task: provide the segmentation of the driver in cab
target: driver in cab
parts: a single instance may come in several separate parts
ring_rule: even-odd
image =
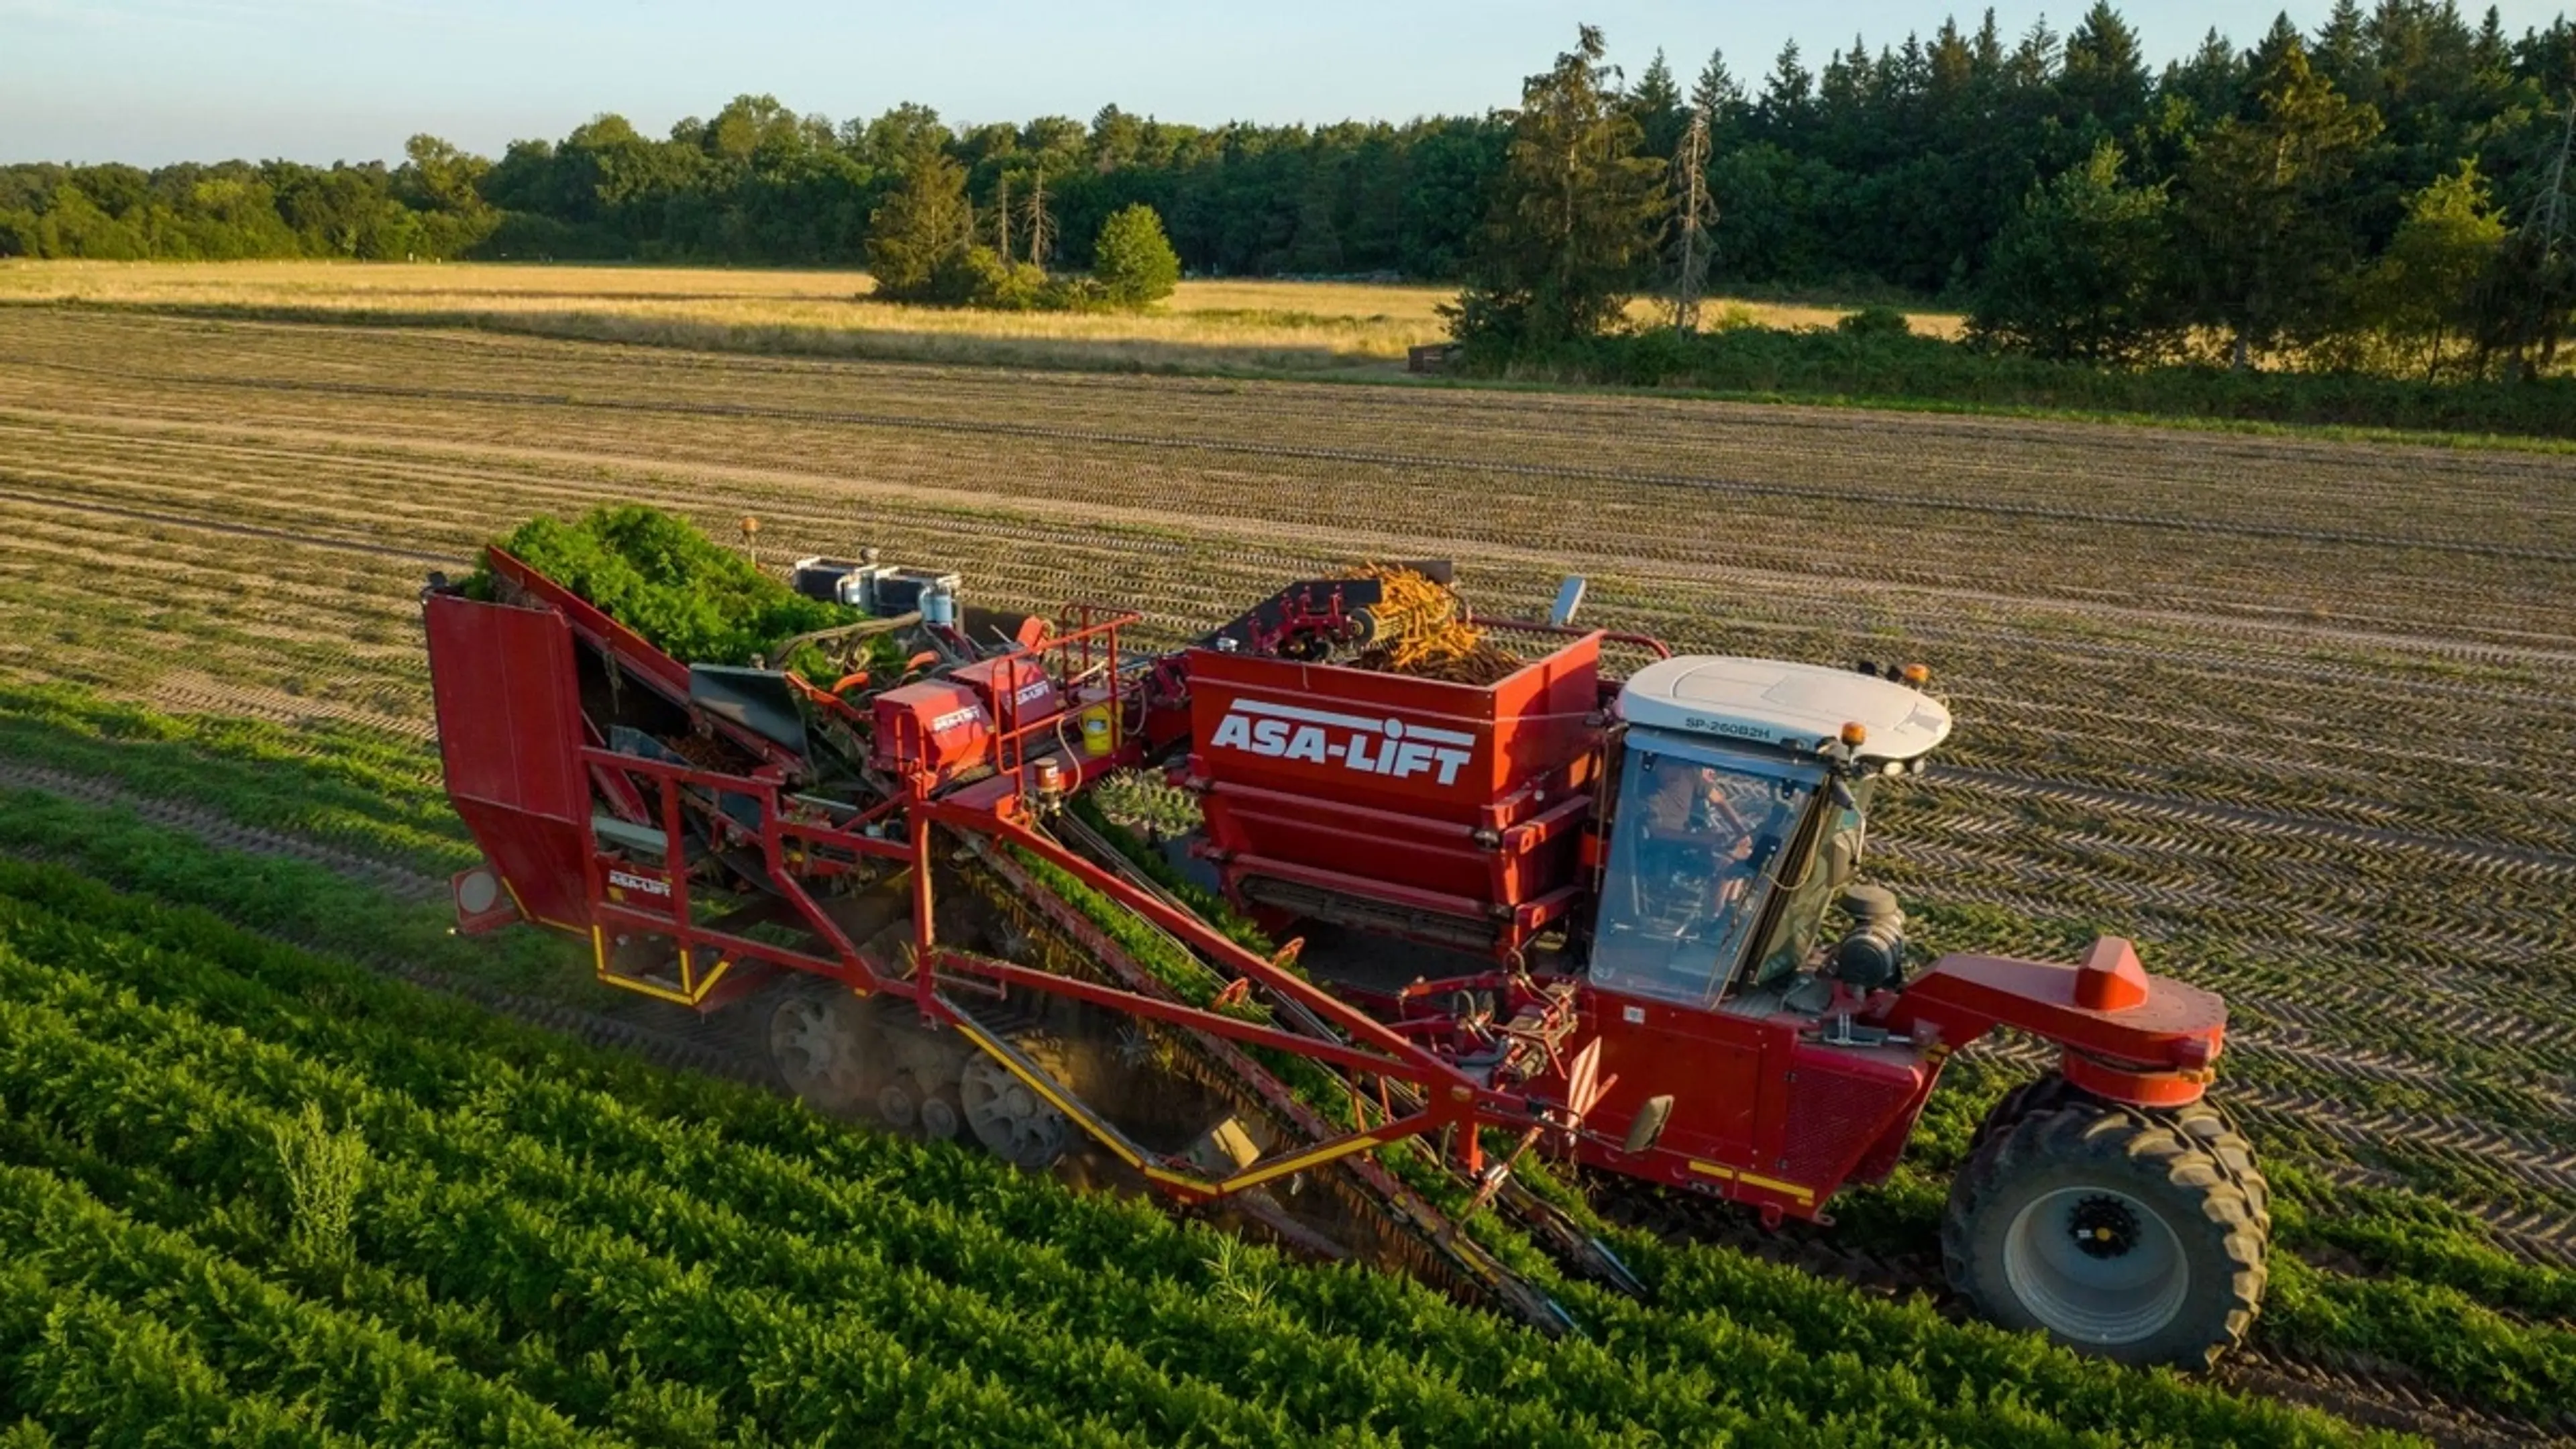
[[[1649,869],[1658,875],[1719,876],[1715,893],[1721,901],[1741,898],[1778,846],[1754,822],[1774,813],[1765,809],[1763,780],[1725,772],[1678,757],[1651,756],[1649,788],[1643,801]]]

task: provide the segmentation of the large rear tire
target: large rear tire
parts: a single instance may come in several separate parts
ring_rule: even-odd
[[[2267,1236],[2257,1196],[2208,1144],[2234,1151],[2214,1109],[2196,1116],[2148,1113],[2094,1100],[2067,1097],[1998,1125],[1955,1177],[1942,1233],[1944,1263],[1951,1285],[1979,1314],[2004,1327],[2043,1331],[2062,1344],[2122,1362],[2205,1368],[2242,1341],[2260,1308],[2266,1277]]]

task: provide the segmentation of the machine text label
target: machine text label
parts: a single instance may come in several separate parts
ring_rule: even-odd
[[[1233,704],[1210,738],[1211,747],[1240,749],[1267,757],[1316,763],[1336,762],[1354,772],[1406,779],[1429,773],[1440,786],[1454,785],[1463,766],[1472,758],[1473,737],[1456,731],[1407,724],[1401,719],[1361,717],[1241,698]]]

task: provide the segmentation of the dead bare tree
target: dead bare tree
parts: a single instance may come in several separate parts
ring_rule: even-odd
[[[1045,264],[1056,237],[1054,225],[1046,209],[1043,166],[1032,173],[1033,192],[1025,207],[1025,231],[1028,238],[1030,259],[1041,266]]]
[[[2572,93],[2554,145],[2541,159],[2542,183],[2535,191],[2516,230],[2508,236],[2484,279],[2478,357],[2481,372],[2491,358],[2501,354],[2508,380],[2545,371],[2554,361],[2576,307],[2576,196],[2571,196],[2571,184],[2576,184],[2576,93]]]
[[[1012,221],[1008,170],[997,173],[994,214],[999,255],[1006,267],[1013,262],[1012,237]]]
[[[1679,201],[1674,327],[1684,338],[1695,334],[1699,325],[1700,304],[1712,258],[1711,233],[1718,219],[1717,203],[1706,181],[1710,148],[1709,117],[1705,108],[1693,111],[1690,126],[1672,160],[1673,190]]]

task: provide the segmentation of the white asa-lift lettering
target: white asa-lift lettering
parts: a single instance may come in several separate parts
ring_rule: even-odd
[[[1461,768],[1472,758],[1473,735],[1415,724],[1396,718],[1371,718],[1248,698],[1236,698],[1210,739],[1211,747],[1239,749],[1266,757],[1322,764],[1332,760],[1355,772],[1402,780],[1429,773],[1443,786],[1455,785]]]

